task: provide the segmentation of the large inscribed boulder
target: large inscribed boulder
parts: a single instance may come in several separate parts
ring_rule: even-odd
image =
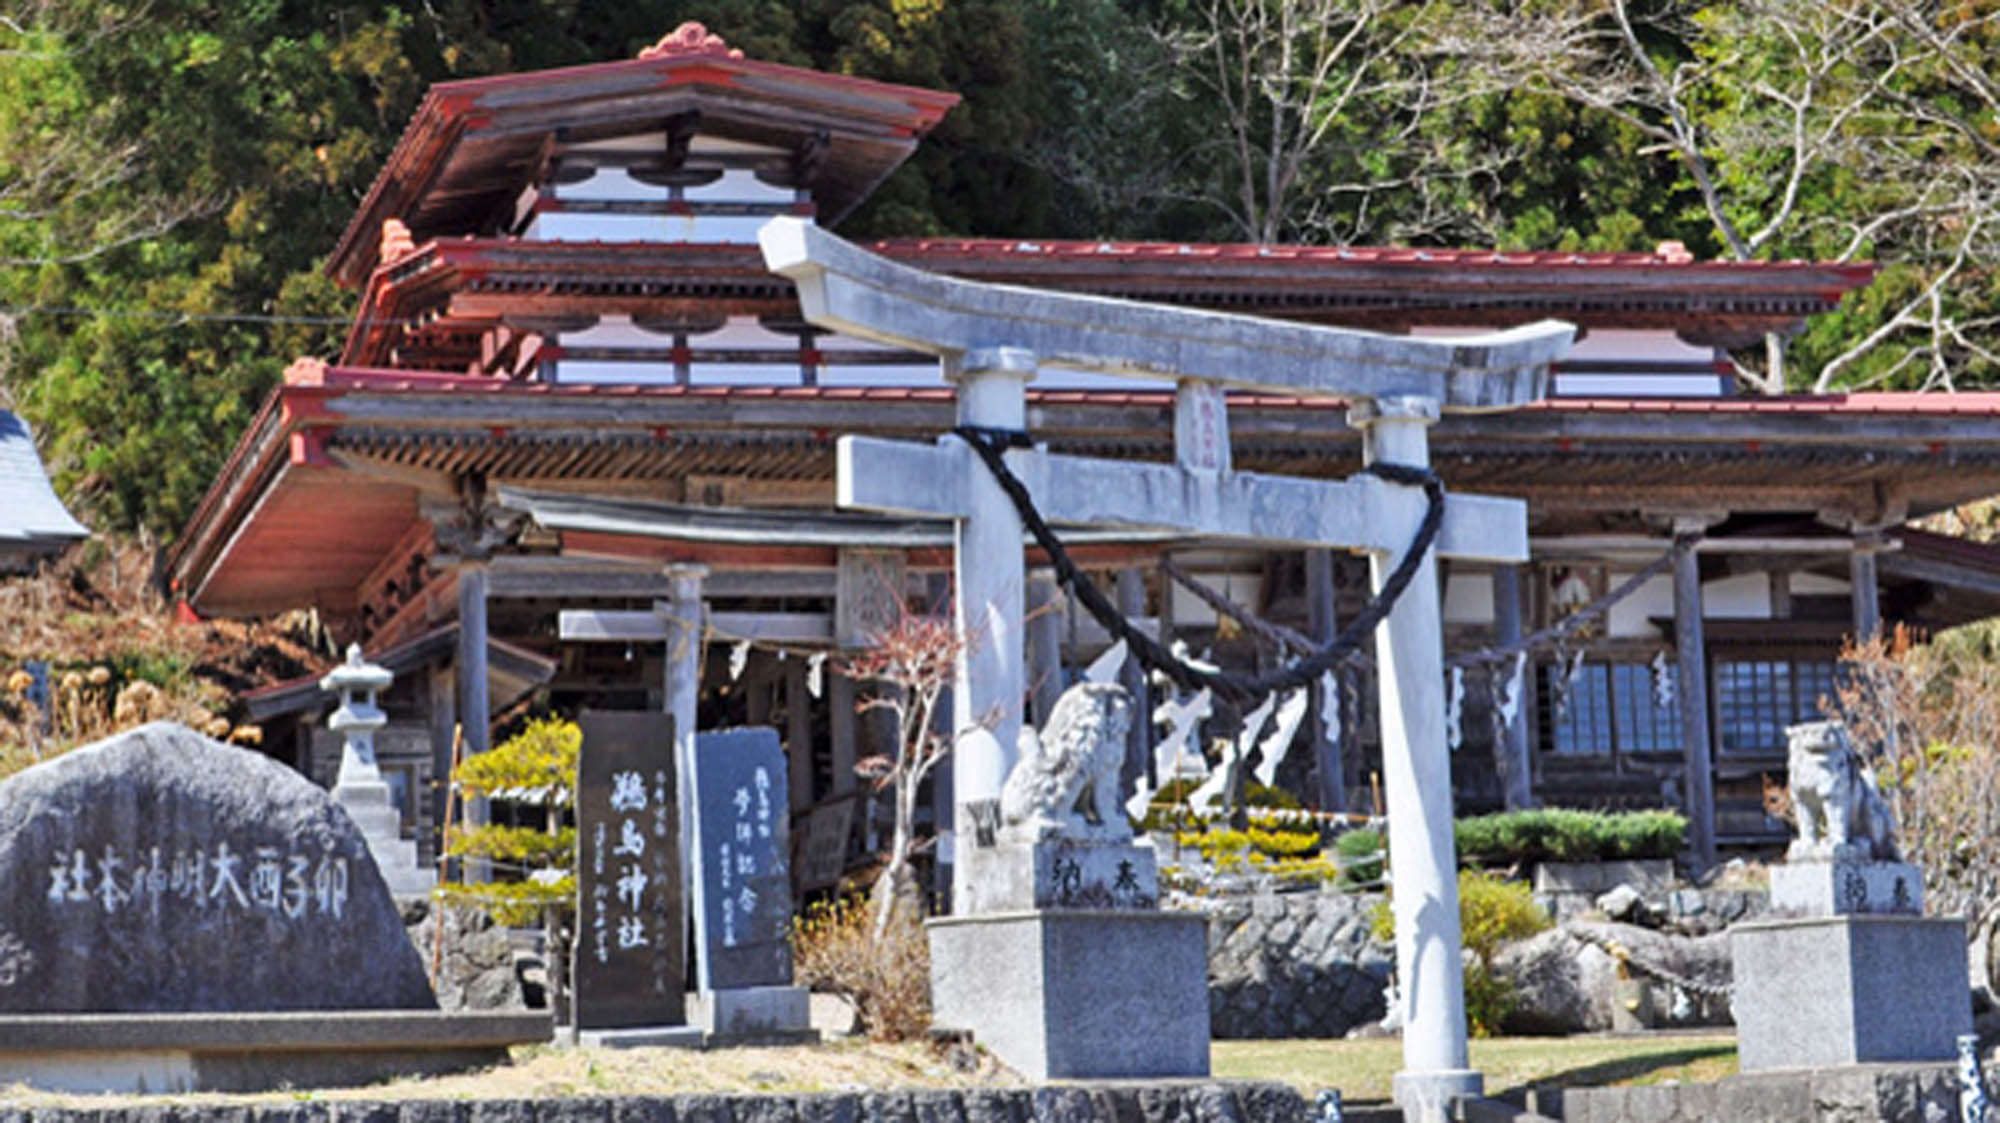
[[[181,726],[158,722],[91,745],[18,774],[0,789],[0,1012],[178,1012],[436,1008],[424,971],[359,831],[328,793],[268,757],[217,743]]]

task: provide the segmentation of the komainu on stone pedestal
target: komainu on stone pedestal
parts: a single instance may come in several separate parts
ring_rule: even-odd
[[[1898,861],[1892,818],[1871,770],[1858,756],[1843,722],[1823,721],[1792,725],[1787,729],[1789,785],[1798,831],[1787,852],[1787,861]]]
[[[1000,800],[985,804],[985,829],[975,824],[957,858],[964,914],[928,921],[934,1021],[938,1026],[971,1030],[995,1055],[1032,1080],[1207,1076],[1209,1011],[1206,981],[1206,923],[1199,914],[1159,909],[1156,862],[1150,843],[1135,840],[1119,794],[1119,771],[1133,708],[1129,694],[1116,683],[1082,683],[1062,694],[1039,738],[1024,733],[1021,761],[1006,780]]]
[[[1954,1059],[1957,1036],[1971,1028],[1963,919],[1922,916],[1921,871],[1896,859],[1890,816],[1872,776],[1837,721],[1789,726],[1791,787],[1799,834],[1784,865],[1770,867],[1772,917],[1730,929],[1739,1065],[1743,1071]]]
[[[1057,839],[1125,842],[1133,836],[1119,794],[1120,771],[1133,712],[1130,694],[1119,684],[1086,682],[1071,687],[1061,695],[1040,737],[1026,727],[1020,735],[1020,759],[1006,781],[1001,798],[1002,834],[1011,840],[1035,842]]]

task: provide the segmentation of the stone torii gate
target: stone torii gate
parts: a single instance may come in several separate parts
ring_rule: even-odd
[[[806,320],[846,334],[940,356],[957,393],[959,424],[988,430],[1027,431],[1025,385],[1045,366],[1177,382],[1176,465],[1161,465],[1054,455],[1041,448],[1010,449],[1004,459],[1048,523],[1122,525],[1294,548],[1334,546],[1367,551],[1377,590],[1411,542],[1427,505],[1421,492],[1370,476],[1323,482],[1230,470],[1225,388],[1343,398],[1370,462],[1428,467],[1427,427],[1444,412],[1513,408],[1542,398],[1549,364],[1569,347],[1572,326],[1553,321],[1471,338],[1415,339],[946,278],[889,262],[801,220],[779,218],[759,232],[768,267],[795,282]],[[1514,499],[1451,496],[1436,544],[1376,635],[1398,961],[1405,1007],[1404,1071],[1397,1075],[1397,1097],[1412,1114],[1428,1115],[1458,1094],[1479,1092],[1480,1076],[1467,1067],[1439,604],[1434,553],[1508,564],[1527,560],[1526,504]],[[932,446],[847,436],[837,446],[840,506],[954,519],[956,527],[956,622],[969,643],[954,694],[958,729],[989,721],[994,737],[967,739],[954,766],[957,805],[998,797],[1011,764],[1023,700],[1024,526],[1016,509],[967,444],[947,437]]]

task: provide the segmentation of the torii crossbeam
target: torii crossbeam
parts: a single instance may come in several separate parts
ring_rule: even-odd
[[[1551,321],[1474,338],[1417,339],[953,279],[889,262],[801,220],[780,218],[759,233],[768,266],[796,283],[805,319],[845,334],[938,355],[958,389],[959,424],[983,429],[1026,432],[1025,384],[1044,366],[1177,382],[1177,464],[1159,465],[1054,455],[1039,447],[1009,450],[1004,459],[1049,524],[1133,526],[1272,545],[1342,547],[1367,551],[1377,589],[1410,542],[1426,506],[1421,493],[1371,477],[1322,481],[1232,472],[1229,463],[1224,387],[1347,400],[1368,462],[1428,467],[1427,427],[1441,412],[1513,408],[1542,398],[1549,364],[1568,348],[1574,328]],[[1436,544],[1377,634],[1385,782],[1405,1027],[1398,1099],[1419,1110],[1480,1089],[1479,1075],[1467,1067],[1435,552],[1510,564],[1527,560],[1526,507],[1519,499],[1453,496]],[[997,797],[1009,767],[1022,707],[1023,522],[971,448],[949,437],[932,446],[847,436],[839,441],[838,495],[841,507],[953,518],[956,525],[957,622],[969,643],[954,694],[958,728],[998,712],[995,736],[961,748],[954,774],[956,804]]]

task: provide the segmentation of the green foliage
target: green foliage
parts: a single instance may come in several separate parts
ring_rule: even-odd
[[[1339,870],[1338,883],[1345,888],[1353,888],[1380,883],[1384,872],[1383,858],[1384,840],[1380,831],[1369,826],[1346,831],[1335,839],[1334,850]]]
[[[524,927],[542,923],[549,908],[568,908],[574,902],[576,891],[573,875],[565,874],[558,878],[528,882],[491,882],[476,884],[449,882],[441,884],[435,892],[447,903],[484,909],[501,925]]]
[[[446,852],[453,856],[495,859],[511,864],[558,868],[573,868],[576,852],[576,833],[573,826],[565,826],[553,832],[542,829],[496,825],[486,825],[472,830],[455,832]]]
[[[522,731],[488,752],[472,756],[461,763],[455,777],[461,792],[488,797],[534,798],[558,805],[568,805],[573,799],[581,732],[575,722],[548,716],[530,721]]]
[[[1505,944],[1530,937],[1551,927],[1551,919],[1534,901],[1529,886],[1475,870],[1459,871],[1459,902],[1462,949],[1471,954],[1464,966],[1464,986],[1469,1029],[1476,1037],[1496,1036],[1502,1022],[1513,1008],[1515,996],[1510,983],[1492,971],[1492,958]],[[1379,941],[1393,941],[1395,923],[1391,900],[1386,897],[1371,911],[1371,934]]]
[[[1543,861],[1583,861],[1670,858],[1684,846],[1685,818],[1669,810],[1611,813],[1561,809],[1535,809],[1459,819],[1455,825],[1456,847],[1461,862],[1495,865],[1514,865]]]
[[[488,752],[461,761],[453,777],[458,794],[530,800],[542,806],[546,824],[540,829],[489,823],[452,829],[445,848],[452,857],[489,860],[503,879],[479,884],[445,883],[438,890],[447,901],[484,906],[503,924],[525,925],[540,922],[546,909],[568,909],[575,900],[576,831],[561,821],[562,809],[573,804],[582,731],[573,721],[551,717],[532,719],[522,730]]]

